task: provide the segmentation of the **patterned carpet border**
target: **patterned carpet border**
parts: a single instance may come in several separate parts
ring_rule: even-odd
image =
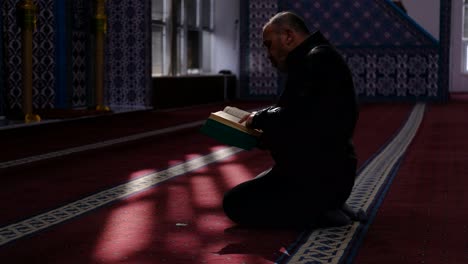
[[[347,202],[353,209],[363,209],[369,215],[373,215],[378,208],[379,204],[379,200],[383,198],[398,165],[405,152],[415,135],[423,118],[425,110],[425,104],[419,103],[413,109],[407,121],[400,131],[386,147],[377,155],[367,165],[359,174],[352,193]],[[292,264],[338,264],[347,262],[355,250],[359,247],[360,241],[371,222],[371,218],[367,223],[354,223],[344,227],[316,229],[297,246],[295,252],[284,262]]]
[[[244,150],[234,147],[226,147],[204,156],[199,157],[166,169],[161,171],[151,173],[128,182],[103,191],[41,214],[13,224],[0,228],[0,246],[29,235],[53,226],[91,211],[111,203],[125,198],[150,188],[174,177],[182,175],[205,166],[212,163],[222,160]]]

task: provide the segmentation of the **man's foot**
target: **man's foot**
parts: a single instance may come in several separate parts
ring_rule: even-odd
[[[352,223],[352,220],[343,210],[339,209],[335,209],[337,210],[328,211],[323,214],[319,219],[317,224],[321,227],[333,227],[344,226]]]
[[[344,213],[353,221],[362,222],[366,222],[368,218],[367,215],[364,210],[360,209],[357,212],[352,209],[349,205],[345,203],[341,208]]]

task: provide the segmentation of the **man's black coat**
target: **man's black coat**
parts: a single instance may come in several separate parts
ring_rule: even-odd
[[[356,167],[356,157],[352,141],[353,133],[358,116],[358,110],[351,72],[343,58],[318,30],[309,36],[305,41],[288,54],[287,61],[287,80],[283,91],[276,105],[257,112],[252,121],[252,127],[263,130],[262,143],[263,147],[269,150],[275,162],[275,167],[286,186],[290,186],[297,192],[305,192],[307,196],[314,199],[323,198],[331,203],[326,207],[337,206],[346,200],[350,193],[354,182]]]

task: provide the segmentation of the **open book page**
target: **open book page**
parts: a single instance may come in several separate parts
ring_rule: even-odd
[[[236,107],[228,106],[226,106],[223,111],[240,119],[247,115],[250,115],[251,113],[247,111],[240,109]]]
[[[250,114],[250,112],[242,110],[238,108],[234,107],[226,107],[223,111],[219,111],[212,113],[211,112],[210,118],[217,121],[222,123],[250,134],[257,135],[261,134],[261,132],[253,129],[246,128],[245,126],[245,122],[241,123],[239,123],[239,122],[243,116]]]
[[[219,121],[223,121],[225,120],[230,123],[234,123],[239,125],[240,126],[244,126],[244,124],[240,123],[239,124],[240,118],[234,115],[229,114],[224,111],[217,111],[219,112],[212,113],[210,117],[215,119]],[[218,119],[222,118],[221,119],[221,120]]]

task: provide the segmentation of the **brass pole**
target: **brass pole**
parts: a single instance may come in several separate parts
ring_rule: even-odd
[[[105,36],[107,29],[107,17],[105,11],[105,0],[96,0],[95,26],[95,85],[95,90],[96,110],[103,111],[110,111],[109,107],[104,105],[104,54]]]
[[[22,67],[23,89],[23,112],[25,116],[25,122],[27,123],[40,121],[41,119],[39,115],[33,114],[33,98],[32,94],[33,80],[33,42],[33,32],[36,28],[37,16],[38,9],[32,0],[22,0],[17,5],[17,11],[18,19],[22,32]]]

